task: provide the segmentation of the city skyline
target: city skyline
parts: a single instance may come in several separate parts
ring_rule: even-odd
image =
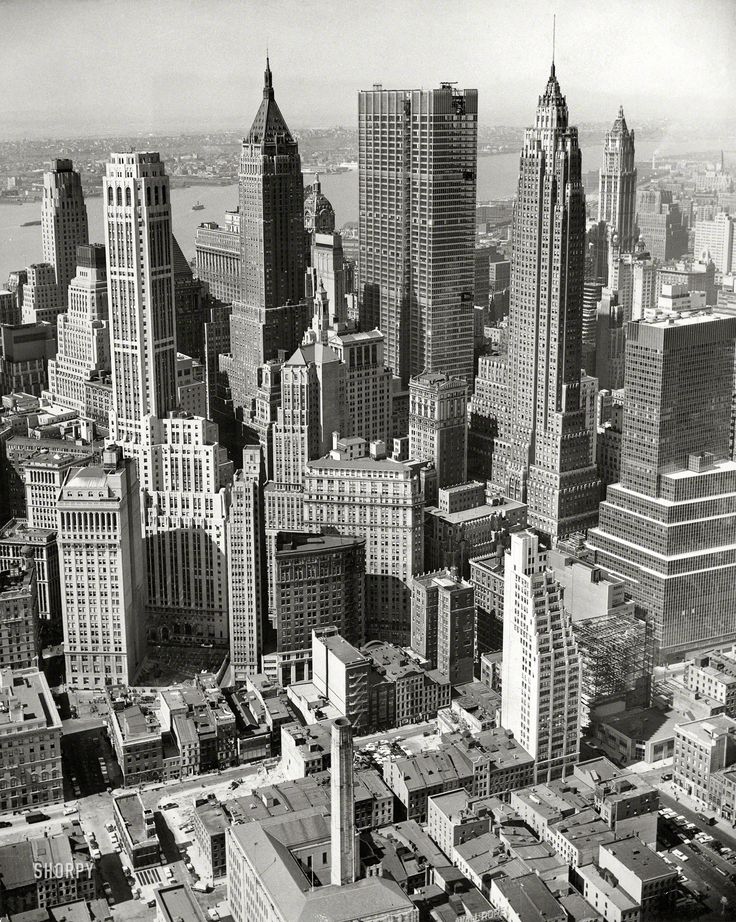
[[[557,15],[556,58],[580,121],[603,119],[620,105],[640,118],[677,119],[684,111],[706,123],[725,110],[736,86],[729,64],[736,9],[724,0],[697,3],[681,0],[668,4],[668,17],[662,18],[656,5],[619,0],[578,16],[573,3],[529,0],[523,4],[471,0],[454,8],[452,16],[438,15],[426,0],[354,5],[281,2],[269,6],[269,17],[262,16],[260,3],[222,0],[207,4],[172,0],[154,5],[143,0],[112,4],[107,2],[25,3],[9,1],[2,5],[8,44],[0,70],[6,90],[0,113],[9,136],[52,136],[61,130],[92,136],[117,131],[248,129],[251,90],[259,85],[267,48],[278,72],[282,98],[290,100],[285,116],[291,127],[355,124],[358,92],[380,81],[385,86],[432,87],[447,79],[479,90],[479,124],[524,125],[526,99],[534,96],[540,63],[552,56],[552,16]],[[305,73],[295,63],[296,48],[319,48],[318,65]],[[594,40],[621,31],[629,23],[626,43]],[[77,42],[72,30],[79,17],[84,16],[86,41]],[[227,71],[212,66],[211,48],[216,47],[228,64]],[[385,36],[375,22],[395,23],[387,56]],[[697,16],[697,29],[682,29],[682,21]],[[59,55],[59,49],[74,43],[75,56]],[[489,22],[488,30],[475,28],[479,18]],[[23,37],[33,34],[32,47]],[[398,28],[411,21],[412,29]]]

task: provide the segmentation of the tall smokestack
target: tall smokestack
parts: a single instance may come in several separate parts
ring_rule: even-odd
[[[331,768],[331,883],[338,886],[354,882],[356,878],[357,853],[356,851],[352,730],[350,720],[341,716],[334,721],[332,729]]]

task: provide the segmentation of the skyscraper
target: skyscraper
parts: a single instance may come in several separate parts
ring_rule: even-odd
[[[105,247],[98,244],[79,246],[77,253],[77,271],[69,286],[67,312],[59,316],[57,323],[57,355],[48,364],[49,392],[52,400],[75,409],[82,415],[90,416],[85,385],[93,377],[110,370],[110,349],[108,323],[108,297]]]
[[[675,202],[671,190],[646,189],[639,191],[637,198],[637,215],[636,220],[640,237],[653,258],[662,262],[678,257],[688,251],[688,233],[679,203]]]
[[[304,195],[299,149],[275,100],[271,69],[267,58],[264,79],[263,99],[248,134],[243,140],[240,164],[241,287],[239,300],[234,302],[231,318],[231,354],[225,362],[234,408],[245,407],[248,411],[257,388],[257,369],[281,349],[291,353],[300,341],[309,315],[308,308],[293,320],[294,309],[284,309],[303,301],[305,261]]]
[[[265,550],[263,538],[263,496],[264,474],[261,448],[257,446],[246,446],[243,455],[243,468],[235,474],[231,494],[231,504],[227,523],[228,575],[230,622],[230,657],[236,681],[242,681],[247,674],[260,671],[266,606],[266,581]]]
[[[42,262],[33,264],[27,268],[27,280],[23,286],[22,311],[22,317],[23,323],[38,323],[43,322],[55,324],[58,316],[65,309],[57,283],[55,269],[51,263]]]
[[[144,494],[143,514],[148,576],[146,606],[149,637],[166,642],[228,644],[227,547],[225,528],[227,513],[227,488],[232,480],[232,466],[218,440],[218,428],[213,422],[176,411],[177,397],[174,270],[175,254],[172,236],[168,178],[158,152],[112,153],[104,183],[105,203],[113,397],[110,415],[110,435],[127,456],[137,459],[140,487]]]
[[[509,380],[508,411],[502,419],[494,453],[492,479],[497,488],[511,498],[529,503],[529,524],[553,536],[563,536],[595,523],[599,488],[595,467],[589,463],[591,433],[587,428],[580,398],[585,222],[585,199],[581,179],[581,159],[576,128],[568,125],[568,108],[557,81],[554,64],[544,93],[539,99],[534,127],[527,129],[521,158],[518,194],[513,225],[513,260],[509,322],[508,371]]]
[[[386,338],[386,364],[407,384],[410,376],[427,370],[473,380],[473,307],[477,144],[477,90],[458,90],[448,83],[434,90],[385,90],[378,86],[359,94],[359,195],[360,229],[359,284],[362,329],[379,328]]]
[[[502,698],[501,723],[535,760],[535,784],[562,777],[579,758],[579,703],[581,668],[570,616],[563,606],[563,591],[553,572],[547,565],[547,554],[539,545],[539,537],[527,531],[511,534],[511,546],[506,556],[504,579]]]
[[[736,640],[736,546],[734,542],[736,463],[730,459],[729,444],[736,317],[691,310],[627,324],[624,416],[620,482],[609,486],[600,510],[600,525],[589,532],[589,542],[601,567],[626,580],[628,591],[651,624],[658,659],[665,661]]]
[[[112,154],[107,166],[103,189],[108,246],[107,253],[113,404],[110,416],[111,439],[118,444],[141,445],[147,417],[163,418],[176,406],[176,352],[174,314],[174,284],[169,181],[158,153],[130,152]],[[143,487],[150,482],[142,469],[138,473]]]
[[[468,387],[464,380],[451,378],[441,373],[424,373],[410,379],[409,442],[410,459],[433,462],[437,471],[437,486],[442,487],[466,482],[467,476],[467,399]]]
[[[618,238],[618,245],[622,253],[632,252],[635,238],[636,190],[637,174],[635,163],[635,132],[628,129],[621,106],[611,129],[606,133],[602,164],[599,176],[599,189],[598,220],[607,222],[609,239],[615,232]]]
[[[89,243],[87,212],[79,173],[73,169],[72,161],[67,159],[55,159],[49,165],[49,169],[44,172],[44,183],[42,205],[42,229],[43,259],[54,267],[60,300],[63,307],[67,305],[69,283],[75,274],[76,266],[77,247]]]
[[[145,649],[145,625],[142,609],[145,586],[143,539],[141,532],[140,494],[134,460],[124,460],[118,446],[112,446],[104,451],[102,465],[72,469],[58,500],[65,654],[67,682],[73,686],[101,688],[109,684],[132,684]]]

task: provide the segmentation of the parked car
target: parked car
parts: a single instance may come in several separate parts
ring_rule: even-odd
[[[683,852],[677,849],[673,849],[672,854],[679,860],[685,862],[689,860],[687,855]]]
[[[160,809],[163,810],[170,810],[178,808],[178,803],[174,802],[169,802],[161,805]]]
[[[0,828],[9,828],[13,825],[12,822],[6,821],[0,821]]]
[[[27,823],[32,824],[43,822],[50,820],[50,817],[46,814],[42,812],[38,811],[39,812],[33,812],[26,815],[25,819]]]

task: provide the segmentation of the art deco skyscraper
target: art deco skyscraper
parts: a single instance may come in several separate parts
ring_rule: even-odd
[[[137,460],[146,539],[147,577],[146,613],[149,637],[168,642],[228,644],[228,626],[226,521],[229,485],[233,471],[219,442],[216,423],[177,412],[174,254],[168,178],[158,152],[112,153],[104,183],[106,225],[109,313],[113,394],[110,415],[110,439],[121,446],[124,454]]]
[[[379,328],[386,338],[386,364],[407,384],[410,376],[424,371],[441,372],[471,381],[473,370],[473,306],[477,145],[477,89],[457,90],[449,83],[436,90],[384,90],[379,86],[359,94],[359,194],[360,228],[359,283],[362,329]]]
[[[89,243],[87,212],[79,173],[75,171],[71,159],[52,160],[44,174],[44,184],[42,204],[42,239],[44,260],[54,266],[61,305],[67,305],[69,283],[75,274],[77,246]]]
[[[635,164],[635,132],[628,129],[622,106],[611,129],[606,133],[602,164],[599,175],[599,192],[598,221],[606,221],[609,239],[616,233],[618,239],[618,248],[621,253],[632,252],[635,240],[636,195],[637,170]]]
[[[91,379],[110,368],[108,315],[107,265],[104,245],[95,244],[78,247],[77,270],[69,288],[68,311],[58,317],[57,326],[58,351],[55,358],[48,362],[49,395],[53,401],[76,410],[83,415],[92,416],[92,408],[88,397],[87,384]]]
[[[557,81],[554,63],[543,95],[539,99],[534,127],[527,129],[521,157],[518,193],[513,225],[513,252],[509,325],[507,414],[500,422],[500,432],[494,452],[492,481],[508,497],[529,503],[529,525],[557,537],[592,526],[596,519],[599,487],[595,466],[590,465],[592,433],[588,430],[580,399],[585,225],[585,199],[581,179],[581,159],[576,128],[568,125],[568,108]]]
[[[299,149],[275,100],[271,69],[267,58],[264,80],[263,98],[248,135],[243,140],[240,164],[241,291],[239,300],[234,302],[231,318],[231,352],[223,366],[228,375],[234,408],[248,408],[257,390],[257,369],[281,349],[291,352],[296,348],[308,323],[309,310],[306,306],[300,317],[294,318],[294,310],[284,310],[285,304],[303,302],[305,263],[304,195]]]
[[[110,416],[111,439],[119,444],[141,444],[146,417],[164,418],[176,405],[176,352],[174,310],[174,283],[169,180],[158,152],[112,153],[104,180],[107,250],[113,404]],[[142,486],[149,480],[139,471]]]

